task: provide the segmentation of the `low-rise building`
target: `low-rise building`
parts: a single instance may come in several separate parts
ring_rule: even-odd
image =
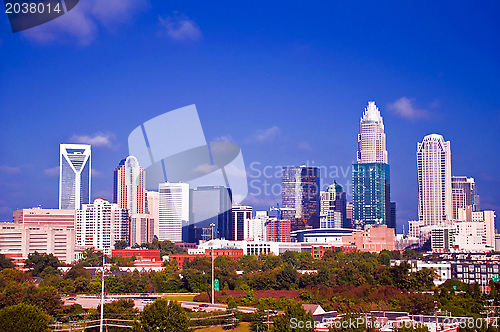
[[[135,257],[136,262],[161,262],[162,260],[160,256],[160,250],[142,249],[139,248],[135,249],[127,249],[115,250],[111,250],[111,256],[117,256],[125,258],[129,258]]]

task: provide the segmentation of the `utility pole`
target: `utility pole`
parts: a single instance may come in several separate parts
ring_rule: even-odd
[[[104,304],[104,271],[105,259],[104,248],[103,250],[103,255],[102,274],[102,280],[101,303],[101,308],[100,327],[100,332],[103,332],[103,322]]]
[[[436,332],[438,331],[438,323],[437,310],[438,308],[437,301],[434,301],[435,306],[434,310],[435,308],[435,316],[436,328]]]
[[[269,315],[270,309],[267,309],[267,323],[266,321],[267,325],[267,329],[269,332],[270,326]]]
[[[214,304],[214,245],[213,241],[214,239],[214,228],[215,224],[213,223],[210,224],[212,231],[212,248],[211,252],[212,264],[212,300],[212,304]]]

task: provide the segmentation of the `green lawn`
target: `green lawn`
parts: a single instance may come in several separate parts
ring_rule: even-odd
[[[241,322],[237,328],[235,328],[234,332],[250,332],[250,323],[246,322]],[[225,330],[221,327],[210,327],[212,328],[208,328],[196,330],[196,331],[203,332],[227,332],[232,330]]]

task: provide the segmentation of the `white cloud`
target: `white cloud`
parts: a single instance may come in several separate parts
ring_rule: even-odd
[[[302,142],[300,143],[299,143],[297,147],[298,149],[303,151],[310,152],[313,150],[311,146],[306,142]]]
[[[114,142],[115,136],[110,133],[103,133],[99,132],[92,135],[74,135],[68,139],[69,143],[74,143],[89,144],[93,147],[100,147],[110,149],[116,149],[117,147]]]
[[[247,178],[247,171],[244,169],[239,168],[235,165],[233,164],[229,164],[224,167],[226,174],[229,178],[234,179],[236,178],[245,179]]]
[[[56,19],[36,27],[27,30],[22,33],[25,37],[39,43],[46,44],[55,41],[75,41],[80,45],[85,46],[90,44],[97,36],[101,25],[109,29],[114,29],[121,24],[131,21],[134,15],[149,8],[149,0],[87,0],[81,1],[70,11]]]
[[[1,165],[0,168],[0,173],[2,173],[8,175],[14,175],[22,173],[19,167],[12,167],[4,165]]]
[[[195,22],[184,15],[174,12],[174,15],[165,18],[159,17],[160,24],[170,38],[180,41],[192,40],[196,40],[200,39],[202,35],[200,30],[198,26]]]
[[[419,109],[414,106],[414,98],[411,99],[404,96],[391,103],[389,103],[387,107],[391,111],[395,113],[399,116],[405,119],[429,119],[430,115],[429,111],[424,109]]]
[[[60,171],[59,170],[59,166],[57,166],[47,169],[44,170],[44,174],[47,176],[51,177],[55,177],[59,176]]]
[[[205,164],[198,165],[194,170],[194,172],[204,174],[208,174],[212,172],[212,166],[210,164],[204,163]]]
[[[280,130],[278,126],[271,126],[273,127],[263,130],[259,130],[254,133],[253,138],[255,141],[260,142],[270,141],[276,137],[280,134]]]
[[[234,140],[232,136],[228,134],[229,135],[225,135],[215,138],[214,141],[217,142],[230,142],[234,143]]]

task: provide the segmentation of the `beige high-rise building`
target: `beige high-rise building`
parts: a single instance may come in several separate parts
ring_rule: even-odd
[[[150,214],[134,214],[130,219],[130,245],[132,246],[136,244],[141,244],[149,242],[151,243],[153,239],[154,225],[154,221]]]
[[[381,163],[388,164],[388,153],[386,149],[386,137],[384,131],[383,119],[380,114],[380,112],[374,101],[370,101],[367,108],[365,110],[360,122],[360,132],[358,136],[358,144],[357,163]]]
[[[432,134],[424,137],[422,143],[417,143],[417,161],[418,177],[419,199],[419,219],[425,226],[434,225],[445,223],[453,218],[452,203],[451,168],[451,151],[450,142],[445,142],[442,136],[437,134]]]
[[[122,160],[114,172],[114,188],[113,203],[118,204],[120,208],[128,210],[130,215],[146,213],[145,192],[145,172],[138,162],[137,158],[133,156],[130,156]]]
[[[154,191],[148,191],[146,192],[147,202],[147,213],[151,216],[153,225],[153,234],[158,237],[159,237],[159,226],[158,222],[159,218],[159,193]]]
[[[65,263],[70,263],[77,259],[78,253],[75,244],[75,210],[44,209],[38,208],[31,209],[22,209],[13,212],[13,223],[0,223],[0,251],[7,257],[22,265],[23,260],[30,254],[34,252],[52,254]]]

